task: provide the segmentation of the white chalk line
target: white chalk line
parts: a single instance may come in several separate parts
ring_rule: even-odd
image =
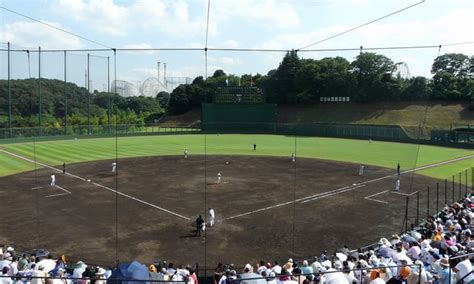
[[[373,201],[385,204],[388,204],[388,202],[386,201],[373,198],[375,196],[388,192],[388,190],[386,190],[381,192],[380,192],[364,197],[364,199]]]
[[[256,213],[288,205],[298,202],[305,203],[306,201],[313,201],[318,199],[327,197],[340,193],[353,190],[357,188],[365,186],[366,185],[361,185],[363,186],[352,186],[350,187],[348,186],[341,188],[313,195],[282,203],[262,208],[243,213],[221,219],[220,222],[227,220],[233,219]],[[308,199],[312,199],[310,200],[306,200]]]
[[[364,197],[366,198],[370,198],[387,192],[389,191],[387,190],[380,192]]]
[[[145,201],[124,193],[117,191],[113,189],[97,183],[90,182],[96,186],[107,190],[122,196],[133,200],[143,204],[170,214],[181,218],[187,220],[192,220],[189,218],[184,216],[166,209]],[[41,166],[47,168],[54,170],[58,172],[62,173],[62,171],[46,164],[36,161],[30,159],[11,152],[7,151],[1,148],[0,151],[10,155]],[[88,182],[85,178],[66,172],[66,175]]]
[[[328,197],[339,193],[343,193],[350,190],[345,190],[346,188],[350,188],[350,186],[346,186],[341,188],[307,197],[270,206],[262,208],[239,214],[221,219],[220,222],[241,217],[260,212],[287,205],[321,195]],[[435,167],[442,165],[451,163],[467,159],[474,157],[474,154],[457,158],[424,166],[400,172],[400,174],[405,174],[422,170]],[[398,173],[388,175],[384,176],[370,180],[361,182],[357,184],[357,186],[364,185],[386,179],[394,176],[398,176]],[[368,198],[371,200],[382,203],[387,204],[389,202]],[[415,192],[410,194],[411,195],[417,192]]]
[[[340,189],[336,191],[327,193],[320,196],[302,201],[301,203],[305,203],[328,197],[338,194],[350,191],[363,187],[367,186],[365,185],[359,185],[351,187],[342,190]]]

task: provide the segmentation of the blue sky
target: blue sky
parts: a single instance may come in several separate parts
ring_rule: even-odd
[[[0,0],[2,6],[41,20],[112,47],[204,47],[207,5],[207,0],[148,0],[126,1],[100,0],[41,0],[33,1],[11,0]],[[209,40],[208,47],[286,49],[299,48],[417,2],[403,0],[211,0]],[[474,41],[474,0],[428,0],[418,6],[358,30],[314,46],[313,48],[345,48],[441,44]],[[167,62],[167,76],[192,77],[205,74],[204,52],[149,51],[145,52],[119,52],[117,56],[117,78],[134,82],[157,76],[156,61]],[[0,14],[0,46],[6,48],[5,42],[10,41],[13,48],[74,49],[102,47],[61,32],[1,9]],[[255,73],[264,73],[278,66],[283,54],[277,53],[209,52],[208,67],[210,75],[218,67],[232,74]],[[437,49],[379,51],[396,62],[407,62],[412,75],[428,76],[432,62],[438,53]],[[31,53],[29,64],[26,52],[12,55],[12,78],[23,78],[38,75],[37,54]],[[103,90],[107,76],[107,56],[112,56],[112,52],[91,52],[91,78],[94,89]],[[67,80],[84,85],[84,73],[86,68],[87,52],[72,52],[68,54]],[[63,53],[42,55],[42,76],[63,79]],[[329,56],[342,56],[352,61],[358,52],[319,52],[301,53],[302,57],[319,59]],[[474,44],[441,48],[441,54],[455,51],[474,56]],[[1,77],[6,78],[6,54],[1,52]]]

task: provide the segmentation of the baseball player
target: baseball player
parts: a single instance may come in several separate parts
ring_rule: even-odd
[[[292,153],[291,157],[291,161],[294,162],[295,162],[296,158],[294,153]]]
[[[401,164],[397,163],[397,175],[400,176],[400,165]]]
[[[115,173],[116,171],[116,166],[117,166],[116,162],[112,162],[112,172]]]
[[[51,175],[51,181],[50,186],[53,187],[55,186],[55,182],[56,178],[54,173],[52,174]]]
[[[401,179],[397,178],[395,184],[395,191],[398,191],[396,192],[400,191],[400,180]]]
[[[217,183],[220,184],[221,182],[221,176],[222,176],[220,172],[218,172],[217,175]]]
[[[205,222],[201,215],[199,215],[195,222],[196,222],[196,236],[201,236],[205,229]]]
[[[364,165],[360,165],[359,170],[359,176],[362,176],[364,174],[364,170],[365,166]]]
[[[256,151],[256,144],[254,142],[253,146],[253,150]]]
[[[187,159],[188,157],[188,151],[185,147],[184,152],[184,158]]]
[[[213,226],[215,222],[215,213],[214,209],[210,208],[209,209],[209,226],[212,227],[213,227]]]
[[[62,169],[62,173],[65,174],[66,174],[66,164],[67,163],[63,162]]]

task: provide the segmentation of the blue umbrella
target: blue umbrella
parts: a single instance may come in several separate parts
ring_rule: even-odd
[[[129,284],[149,284],[149,277],[149,272],[146,266],[136,261],[126,264],[121,264],[118,268],[114,270],[108,282],[116,283]],[[134,280],[141,280],[139,281],[132,281]]]

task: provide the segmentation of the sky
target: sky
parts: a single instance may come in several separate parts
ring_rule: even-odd
[[[12,0],[0,0],[0,6],[13,10],[110,47],[121,48],[205,48],[208,0],[122,0],[38,0],[34,1]],[[419,0],[210,0],[208,47],[222,48],[297,49],[419,2]],[[419,5],[362,28],[310,47],[316,49],[432,45],[466,42],[474,42],[474,0],[427,0]],[[117,51],[117,79],[140,84],[148,77],[158,77],[157,62],[165,62],[167,66],[167,77],[193,77],[206,75],[204,51]],[[43,49],[70,49],[105,48],[100,45],[51,28],[0,8],[0,48],[6,49],[6,42],[10,42],[12,49],[37,50],[39,45]],[[285,53],[279,52],[256,52],[208,51],[208,76],[218,68],[235,75],[265,73],[277,67]],[[113,51],[99,52],[69,51],[66,57],[66,80],[82,85],[86,85],[87,54],[90,54],[89,61],[90,79],[93,84],[92,89],[105,90],[107,81],[108,59],[113,67]],[[389,57],[395,62],[405,62],[412,76],[430,76],[431,63],[439,54],[458,52],[474,56],[474,44],[427,49],[397,50],[380,50],[376,52]],[[11,78],[38,77],[38,52],[11,52]],[[41,52],[41,77],[64,79],[64,52],[51,53]],[[360,51],[316,52],[299,52],[302,58],[320,59],[326,57],[341,56],[352,62]],[[1,65],[0,78],[7,78],[7,55],[3,50],[0,54]],[[159,78],[163,77],[163,63],[161,65]],[[114,79],[113,68],[110,75]]]

